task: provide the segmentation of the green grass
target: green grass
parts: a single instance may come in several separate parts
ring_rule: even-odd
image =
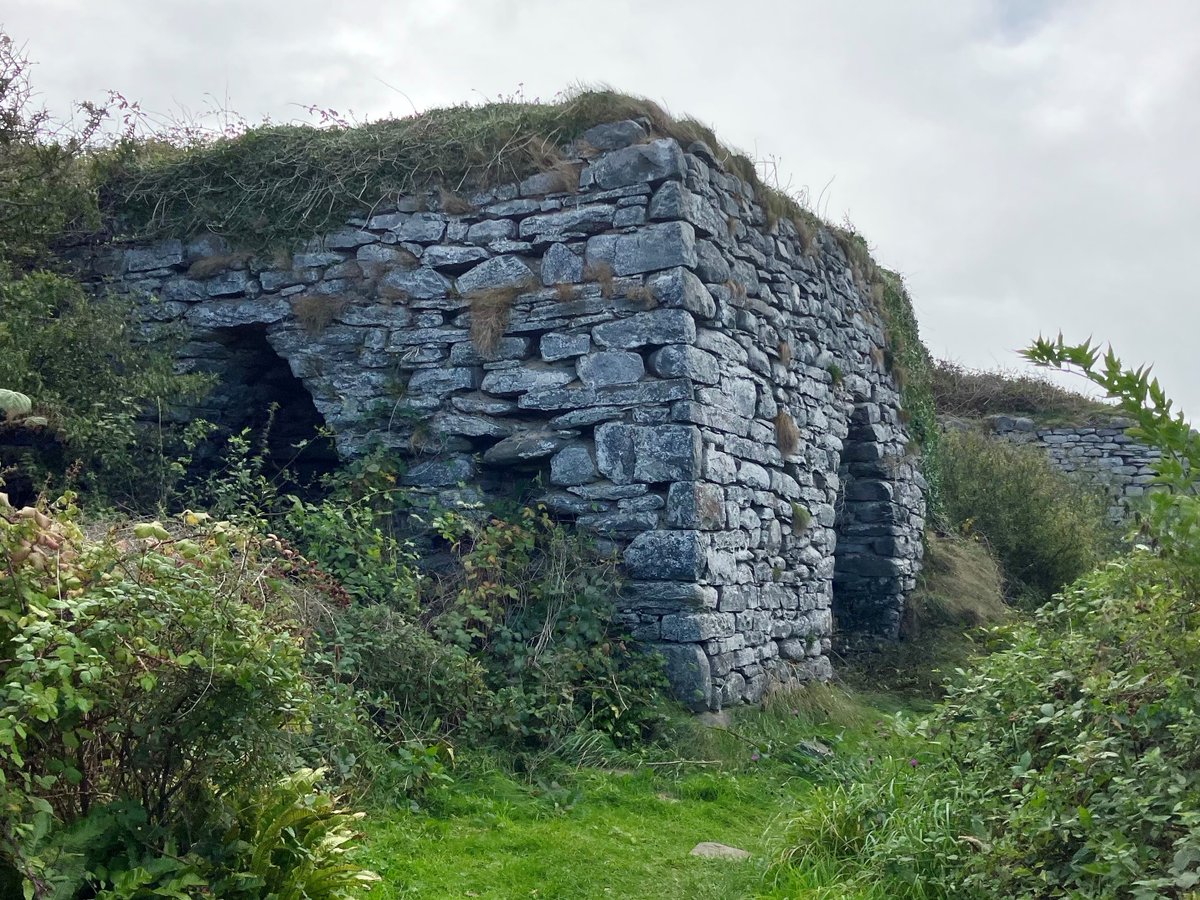
[[[820,787],[838,780],[836,772],[895,740],[891,715],[857,701],[839,689],[821,686],[776,697],[761,710],[743,710],[727,728],[708,728],[680,720],[666,742],[638,757],[615,755],[606,763],[569,768],[561,764],[532,778],[510,774],[483,756],[467,754],[458,783],[430,796],[424,809],[377,812],[366,821],[365,861],[383,877],[371,899],[462,897],[501,898],[737,898],[807,896],[790,892],[809,883],[828,886],[836,879],[820,860],[782,869],[777,865],[787,847],[789,824]],[[748,861],[708,860],[688,855],[703,840],[744,848],[753,855]],[[834,751],[828,759],[813,754],[818,743]]]

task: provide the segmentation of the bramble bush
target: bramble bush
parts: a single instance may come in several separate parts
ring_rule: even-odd
[[[660,662],[633,647],[613,619],[618,580],[614,561],[602,559],[583,536],[553,520],[545,511],[525,507],[506,519],[477,508],[439,509],[414,504],[409,492],[392,486],[393,476],[370,460],[358,469],[375,468],[371,479],[347,475],[331,496],[318,503],[293,500],[285,518],[288,537],[343,585],[355,602],[320,625],[321,666],[364,696],[376,722],[408,734],[499,745],[517,754],[537,754],[564,741],[577,729],[595,730],[618,744],[646,738],[661,721],[656,706],[664,686]],[[419,546],[440,563],[434,569],[423,562]]]

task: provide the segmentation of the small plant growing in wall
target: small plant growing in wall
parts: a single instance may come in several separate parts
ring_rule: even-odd
[[[442,212],[451,215],[467,215],[476,211],[470,202],[460,195],[443,187],[439,189],[439,201]]]
[[[627,299],[642,306],[647,309],[655,309],[659,304],[658,299],[653,289],[648,285],[640,284],[631,286],[625,289],[624,294]]]
[[[832,385],[836,388],[841,386],[844,382],[845,378],[843,370],[835,363],[831,363],[826,370],[830,376]]]
[[[304,294],[295,299],[292,304],[292,309],[300,325],[311,335],[320,335],[346,307],[345,297]]]
[[[799,448],[800,433],[795,421],[787,411],[780,409],[776,416],[774,421],[777,445],[784,456],[793,455]]]
[[[790,366],[793,360],[793,350],[791,344],[785,340],[781,340],[778,345],[777,351],[781,364],[786,367]]]
[[[794,535],[799,535],[805,533],[811,524],[812,519],[811,514],[807,508],[797,502],[793,501],[791,504],[792,518],[792,531]]]
[[[598,284],[602,295],[606,299],[611,299],[614,294],[614,278],[615,274],[612,265],[605,261],[590,262],[586,267],[583,274],[584,280]]]
[[[521,288],[511,287],[494,288],[471,293],[467,298],[470,304],[470,336],[472,342],[480,354],[486,358],[494,356],[509,322],[513,303]]]

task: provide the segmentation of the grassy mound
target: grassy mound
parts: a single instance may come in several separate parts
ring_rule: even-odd
[[[944,415],[971,419],[996,414],[1007,414],[1029,417],[1044,424],[1075,423],[1115,416],[1117,412],[1112,405],[1065,388],[1037,375],[1012,371],[971,369],[950,361],[940,360],[930,369],[932,395],[938,411]]]

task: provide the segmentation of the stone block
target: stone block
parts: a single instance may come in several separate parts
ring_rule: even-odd
[[[692,426],[671,425],[645,426],[606,423],[596,427],[595,436],[598,467],[601,473],[619,485],[636,482],[652,483],[693,480],[699,473],[702,449],[699,430]]]
[[[588,352],[591,347],[591,337],[587,334],[566,334],[553,332],[543,335],[540,341],[540,351],[542,359],[549,362],[580,356]]]
[[[625,550],[624,563],[627,574],[636,580],[695,581],[702,575],[705,561],[703,542],[699,532],[652,530],[638,535]]]
[[[456,286],[462,296],[485,290],[513,288],[518,289],[526,287],[534,283],[535,279],[532,271],[522,260],[513,256],[500,256],[482,263],[457,278]]]
[[[577,284],[582,280],[584,267],[583,260],[580,256],[561,243],[555,243],[548,248],[542,258],[541,277],[543,285],[552,286],[559,284]]]
[[[603,190],[639,183],[651,183],[669,179],[682,179],[687,171],[683,151],[673,139],[660,139],[646,143],[638,144],[609,152],[595,159],[585,171],[581,179],[581,186],[587,187],[594,186]]]
[[[720,380],[720,371],[718,361],[710,354],[687,344],[675,344],[665,346],[653,352],[650,357],[650,368],[656,375],[666,378],[687,378],[701,384],[714,385]]]
[[[550,481],[554,486],[576,486],[595,481],[598,476],[596,465],[588,448],[580,445],[566,447],[555,454],[551,460]]]
[[[590,387],[596,387],[637,382],[645,373],[644,363],[640,354],[614,350],[590,353],[579,358],[576,363],[578,375],[581,381]]]
[[[617,321],[596,326],[592,333],[593,338],[600,347],[629,350],[647,346],[674,344],[692,344],[696,336],[695,320],[688,311],[677,309],[658,309],[635,314]]]
[[[666,522],[670,527],[687,529],[712,530],[723,528],[725,523],[724,493],[720,486],[706,482],[692,481],[680,481],[672,484],[668,491],[666,506]]]
[[[664,658],[666,675],[676,699],[694,711],[699,711],[709,708],[712,695],[712,679],[708,658],[702,648],[694,644],[678,644],[666,643],[648,645],[648,649],[661,654]]]

